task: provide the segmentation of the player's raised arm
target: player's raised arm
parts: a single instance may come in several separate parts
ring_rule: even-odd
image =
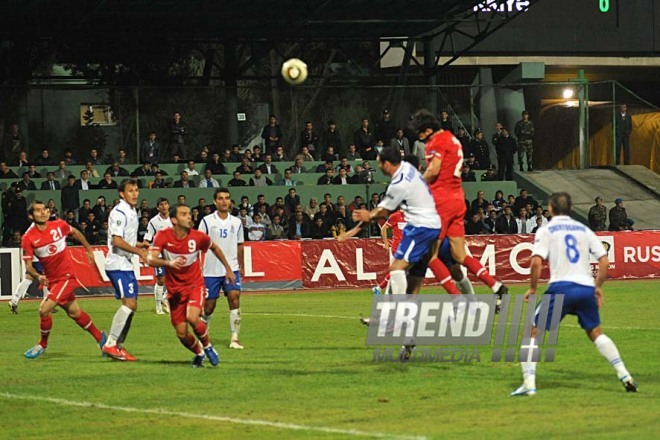
[[[235,276],[224,254],[220,248],[216,243],[212,241],[209,249],[220,261],[226,269],[226,277],[231,283],[235,283]]]
[[[90,244],[86,238],[84,234],[75,228],[71,228],[69,235],[81,244],[86,250],[87,256],[90,263],[91,264],[95,265],[95,261],[92,248]]]
[[[336,240],[339,242],[343,242],[351,238],[356,236],[361,230],[363,223],[364,222],[359,222],[357,225],[350,230],[342,233],[338,236],[337,235]]]
[[[369,223],[374,220],[381,218],[386,218],[390,215],[390,211],[382,207],[378,207],[370,211],[362,209],[354,210],[352,214],[353,220],[358,222]]]
[[[389,253],[389,248],[390,248],[389,244],[388,233],[387,231],[390,229],[390,225],[386,222],[381,227],[381,235],[383,242],[384,249]]]

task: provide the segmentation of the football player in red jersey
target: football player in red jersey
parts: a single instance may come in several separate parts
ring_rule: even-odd
[[[449,131],[441,130],[439,120],[426,110],[420,110],[413,117],[413,123],[420,139],[426,142],[426,150],[427,168],[423,176],[431,189],[442,224],[439,245],[445,237],[449,238],[452,258],[458,263],[466,267],[482,281],[489,286],[494,293],[498,295],[498,310],[502,295],[508,294],[508,288],[491,276],[479,261],[465,252],[465,239],[464,220],[466,208],[464,191],[462,187],[461,172],[463,164],[463,153],[461,143]],[[440,282],[451,294],[459,294],[458,289],[451,282],[451,276],[449,271],[435,255],[429,263],[429,267]]]
[[[49,210],[43,202],[35,200],[28,209],[28,216],[33,222],[24,235],[21,243],[24,253],[27,273],[42,284],[48,287],[49,293],[47,297],[41,304],[39,310],[40,319],[41,339],[39,343],[24,353],[30,359],[37,358],[45,352],[48,345],[48,340],[52,325],[52,312],[58,305],[66,311],[68,316],[72,319],[82,328],[92,335],[101,348],[107,336],[96,328],[88,314],[79,307],[74,292],[76,288],[81,286],[73,271],[72,258],[66,244],[66,237],[70,236],[79,242],[85,247],[90,264],[95,265],[92,249],[89,243],[81,232],[71,227],[63,220],[48,221],[50,214]],[[43,276],[33,267],[33,256],[38,258],[43,268]]]
[[[165,275],[165,284],[169,301],[171,322],[181,343],[196,355],[193,361],[193,367],[201,367],[205,354],[213,366],[219,364],[219,356],[210,342],[207,326],[201,318],[201,313],[204,308],[206,290],[202,274],[200,254],[210,250],[227,269],[226,278],[231,284],[236,281],[230,266],[220,248],[205,234],[192,228],[193,224],[190,207],[184,205],[175,205],[170,210],[170,217],[173,227],[160,230],[155,237],[147,263],[154,266],[161,265],[157,255],[161,254],[164,261],[177,261],[182,263],[181,267],[169,269]],[[191,326],[197,338],[189,333],[187,325]]]

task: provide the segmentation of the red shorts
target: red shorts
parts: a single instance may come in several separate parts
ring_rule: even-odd
[[[466,209],[465,201],[460,199],[452,199],[437,203],[436,201],[436,208],[441,220],[441,227],[440,240],[442,240],[446,237],[464,237],[465,235],[464,220],[467,208]]]
[[[175,326],[182,323],[187,323],[187,311],[188,307],[195,307],[203,310],[206,294],[206,288],[203,286],[195,286],[184,292],[174,293],[168,291],[168,300],[170,307],[170,315],[172,324]]]
[[[75,293],[75,289],[81,286],[76,278],[72,277],[72,278],[58,280],[50,283],[47,287],[49,292],[47,298],[55,302],[60,305],[65,305],[70,302],[76,300]]]

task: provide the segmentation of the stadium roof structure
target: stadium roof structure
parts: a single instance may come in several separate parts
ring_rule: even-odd
[[[78,38],[106,40],[111,39],[119,44],[128,41],[136,43],[141,39],[156,38],[160,40],[228,42],[276,42],[302,40],[353,40],[429,38],[451,34],[459,23],[472,20],[481,20],[482,24],[472,38],[481,40],[493,29],[492,23],[501,24],[514,17],[516,12],[491,13],[507,1],[502,0],[427,0],[313,0],[303,1],[281,0],[46,0],[39,1],[7,0],[0,3],[0,40],[14,41],[18,39],[67,41]],[[490,14],[480,14],[474,9],[479,4],[488,6]],[[537,0],[530,0],[520,3],[530,6]]]

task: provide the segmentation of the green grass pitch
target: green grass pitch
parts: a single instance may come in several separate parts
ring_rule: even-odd
[[[38,301],[22,302],[17,315],[11,315],[4,303],[0,312],[0,439],[61,439],[300,438],[524,438],[637,439],[658,438],[660,353],[659,293],[657,281],[607,282],[602,317],[604,331],[614,340],[641,390],[638,394],[626,393],[611,368],[577,326],[575,317],[566,317],[560,331],[556,362],[539,364],[537,374],[538,396],[511,398],[508,394],[522,382],[519,364],[489,363],[490,348],[484,348],[481,363],[373,363],[373,349],[365,346],[365,331],[356,318],[369,313],[372,296],[370,291],[245,295],[242,299],[243,322],[241,338],[246,350],[230,352],[227,307],[220,303],[210,331],[222,361],[217,368],[191,369],[191,354],[180,345],[166,316],[155,315],[152,295],[143,295],[126,346],[140,361],[126,364],[101,357],[94,340],[61,312],[56,315],[48,350],[40,359],[27,360],[22,353],[38,341]],[[99,328],[107,330],[117,306],[115,299],[79,300]],[[524,293],[525,286],[512,286],[513,295]]]

